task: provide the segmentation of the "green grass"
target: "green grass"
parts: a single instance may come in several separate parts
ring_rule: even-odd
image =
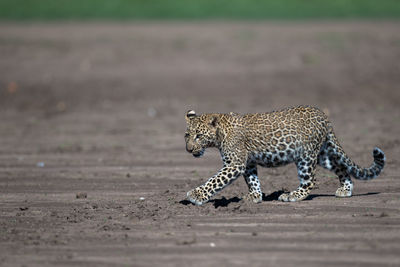
[[[360,18],[377,19],[400,19],[400,0],[0,0],[0,20],[122,20],[156,20],[220,19],[249,19],[253,20],[264,19],[326,19],[343,18],[356,19]]]

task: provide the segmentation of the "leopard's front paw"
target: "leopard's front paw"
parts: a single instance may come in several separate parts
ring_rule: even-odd
[[[250,193],[250,192],[241,198],[244,199],[242,200],[249,202],[257,203],[261,203],[262,201],[262,193],[254,192]]]
[[[309,195],[296,191],[295,191],[288,193],[284,193],[279,196],[278,200],[285,202],[294,202],[303,200]]]
[[[200,187],[199,187],[192,190],[187,193],[187,197],[189,201],[196,205],[201,205],[209,201],[209,198],[206,192]]]

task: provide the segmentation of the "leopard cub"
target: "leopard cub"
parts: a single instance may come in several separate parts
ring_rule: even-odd
[[[323,112],[316,108],[308,106],[300,106],[295,108],[289,108],[275,112],[240,115],[235,113],[223,114],[208,114],[196,115],[195,111],[191,110],[186,113],[187,130],[185,136],[186,150],[194,156],[199,157],[203,155],[206,148],[215,147],[219,149],[223,163],[223,167],[203,184],[187,193],[188,200],[197,205],[201,205],[210,200],[213,196],[243,174],[250,192],[243,199],[257,203],[262,202],[262,193],[257,173],[257,166],[268,167],[277,167],[292,163],[296,164],[300,186],[294,191],[280,195],[278,200],[285,201],[300,201],[307,197],[314,186],[314,177],[317,164],[335,173],[339,177],[340,186],[336,191],[336,197],[351,197],[353,189],[352,175],[355,179],[368,180],[377,177],[383,169],[386,159],[383,151],[378,148],[373,149],[374,162],[369,168],[362,168],[355,164],[345,153],[339,143],[333,131],[332,126],[327,117]]]

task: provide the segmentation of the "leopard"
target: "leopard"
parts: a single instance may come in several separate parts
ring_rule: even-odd
[[[257,170],[258,166],[270,168],[294,163],[297,168],[297,174],[300,184],[295,190],[282,192],[278,197],[278,201],[289,202],[301,201],[307,198],[316,184],[315,176],[317,165],[331,171],[338,177],[340,185],[335,193],[335,197],[342,198],[351,197],[353,193],[353,183],[351,177],[360,180],[370,180],[377,177],[383,169],[386,161],[386,157],[383,151],[376,146],[373,150],[373,163],[368,168],[363,168],[358,165],[345,153],[333,131],[333,127],[326,114],[317,107],[309,106],[298,106],[265,113],[252,113],[241,115],[237,113],[208,113],[197,115],[194,110],[188,110],[185,116],[187,126],[185,134],[186,151],[197,158],[203,156],[207,148],[217,148],[220,153],[223,165],[218,172],[201,185],[187,192],[187,200],[196,205],[201,205],[208,202],[219,192],[229,185],[239,177],[243,176],[248,187],[249,192],[240,199],[258,204],[263,201],[263,196]]]

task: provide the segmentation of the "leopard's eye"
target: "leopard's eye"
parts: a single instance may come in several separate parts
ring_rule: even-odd
[[[185,133],[185,136],[183,137],[188,138],[189,137],[189,133]]]
[[[196,139],[201,138],[203,135],[204,134],[196,134]]]

